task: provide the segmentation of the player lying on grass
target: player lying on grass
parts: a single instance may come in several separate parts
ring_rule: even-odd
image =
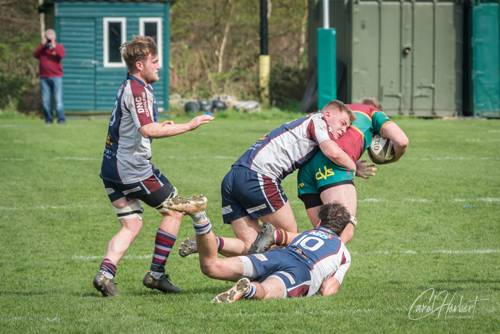
[[[336,294],[350,265],[350,254],[338,236],[350,221],[350,215],[345,207],[337,203],[332,203],[322,206],[318,214],[319,218],[318,227],[300,234],[292,244],[285,248],[274,250],[261,254],[224,258],[218,258],[217,241],[211,229],[211,223],[205,213],[207,199],[202,196],[195,196],[191,198],[178,197],[167,200],[168,209],[185,213],[192,217],[196,236],[201,270],[208,277],[221,280],[228,280],[237,282],[232,288],[216,296],[211,302],[234,302],[241,298],[263,299],[272,298],[287,298],[305,296],[312,296],[318,292],[324,296]]]

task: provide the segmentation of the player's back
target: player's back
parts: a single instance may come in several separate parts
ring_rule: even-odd
[[[235,162],[234,166],[243,166],[274,179],[282,179],[300,167],[313,157],[317,150],[319,150],[318,143],[328,139],[334,139],[330,133],[321,113],[314,113],[284,124],[268,133],[256,142]]]

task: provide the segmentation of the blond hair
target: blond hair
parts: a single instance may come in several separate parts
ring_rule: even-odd
[[[358,104],[369,105],[381,111],[383,111],[382,105],[381,104],[377,99],[373,98],[363,97],[358,103]]]
[[[120,46],[120,51],[130,73],[137,71],[136,65],[137,61],[145,62],[147,58],[150,54],[154,56],[158,55],[157,46],[155,42],[152,38],[148,36],[144,36],[134,35],[134,39],[131,41],[125,43]]]
[[[333,100],[326,104],[322,111],[325,111],[337,108],[342,112],[343,111],[347,113],[351,122],[355,122],[357,118],[353,111],[348,107],[341,101],[337,100]]]

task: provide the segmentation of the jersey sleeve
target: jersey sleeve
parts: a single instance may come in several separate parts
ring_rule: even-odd
[[[137,128],[138,129],[145,125],[153,122],[153,113],[152,109],[153,103],[152,98],[150,102],[150,99],[148,95],[147,89],[140,84],[132,81],[130,86],[131,94],[127,94],[124,98],[125,99],[124,103],[127,109],[130,113],[132,117]]]
[[[383,112],[378,110],[374,110],[372,114],[372,121],[374,130],[376,134],[380,135],[384,126],[392,122],[388,116]]]
[[[319,145],[322,142],[326,140],[333,140],[334,138],[332,134],[330,133],[329,128],[327,124],[322,117],[311,117],[307,130],[307,134],[308,138],[314,141]]]
[[[351,263],[351,259],[350,254],[344,246],[343,248],[342,261],[340,266],[338,270],[334,273],[333,277],[338,280],[341,285],[343,281],[343,279],[349,268]]]

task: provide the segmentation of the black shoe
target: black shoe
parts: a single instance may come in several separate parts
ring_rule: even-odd
[[[120,296],[120,294],[117,289],[114,280],[114,278],[109,279],[105,277],[104,273],[106,272],[102,270],[94,277],[93,284],[96,289],[100,292],[101,292],[104,297],[113,296],[111,297]]]
[[[151,271],[149,271],[144,278],[143,281],[144,286],[151,289],[157,289],[165,293],[178,293],[180,290],[180,288],[172,284],[170,280],[169,275],[165,274],[158,279],[156,279],[151,275]]]
[[[268,223],[263,223],[263,225],[259,227],[258,234],[257,238],[255,240],[252,244],[249,250],[249,254],[258,254],[263,253],[269,250],[275,244],[274,235],[275,227]]]

